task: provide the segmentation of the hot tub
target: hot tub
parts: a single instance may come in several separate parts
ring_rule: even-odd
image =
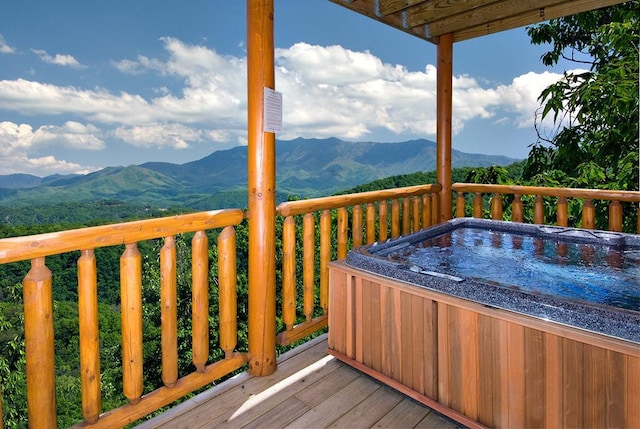
[[[640,290],[640,237],[636,235],[471,219],[458,219],[394,240],[353,249],[345,261],[333,262],[330,269],[329,347],[334,355],[416,398],[469,425],[469,419],[491,427],[640,427],[638,404],[640,400]]]

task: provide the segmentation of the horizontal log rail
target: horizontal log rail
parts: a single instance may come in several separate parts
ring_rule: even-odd
[[[282,319],[286,329],[277,336],[279,345],[288,345],[309,335],[327,326],[328,302],[328,264],[331,260],[344,258],[351,247],[382,241],[415,231],[436,223],[439,210],[438,194],[441,190],[440,184],[430,184],[393,189],[358,193],[282,203],[277,208],[277,214],[284,217],[282,235]],[[302,265],[302,275],[298,276],[295,269]],[[302,256],[295,251],[301,247]]]
[[[0,264],[30,260],[31,268],[23,281],[24,316],[28,417],[30,427],[55,427],[56,420],[54,327],[53,318],[52,274],[45,262],[47,256],[76,251],[81,252],[78,261],[78,303],[80,346],[80,372],[82,391],[82,412],[85,420],[77,427],[121,427],[182,397],[242,367],[248,360],[248,353],[237,352],[236,243],[235,227],[245,219],[245,213],[237,208],[102,226],[23,237],[0,239]],[[125,245],[120,261],[120,288],[122,337],[123,393],[130,403],[102,413],[100,386],[100,332],[98,324],[97,265],[94,249],[116,245]],[[142,262],[137,243],[150,239],[162,239],[164,243],[160,251],[160,288],[162,363],[162,387],[147,393],[143,392],[143,359]],[[178,375],[176,276],[176,254],[175,235],[194,232],[191,247],[192,285],[192,359],[195,371],[182,377]],[[225,355],[221,360],[210,363],[209,338],[209,244],[205,230],[221,229],[217,242],[218,258],[219,345]]]
[[[484,209],[484,200],[483,195],[491,195],[490,206],[490,215],[492,219],[503,220],[503,196],[508,195],[513,196],[511,220],[517,222],[523,222],[523,202],[521,197],[525,195],[534,196],[533,207],[533,222],[537,224],[545,224],[545,197],[558,198],[555,208],[556,214],[556,224],[560,226],[568,226],[569,220],[568,199],[583,199],[579,226],[586,229],[594,229],[596,225],[596,213],[594,201],[608,201],[608,229],[612,231],[622,231],[623,221],[623,207],[621,203],[628,203],[632,210],[637,212],[637,223],[636,232],[640,234],[640,211],[637,206],[640,201],[640,191],[623,191],[573,188],[558,188],[506,185],[458,183],[452,185],[452,189],[457,193],[456,202],[456,217],[464,217],[467,204],[466,194],[474,194],[472,205],[473,217],[483,217]]]

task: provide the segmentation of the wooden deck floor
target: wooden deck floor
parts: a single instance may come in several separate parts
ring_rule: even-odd
[[[278,362],[278,369],[273,375],[266,377],[252,377],[245,372],[137,426],[141,429],[156,428],[360,428],[457,428],[456,424],[422,405],[383,385],[328,355],[326,336],[322,336],[281,356]]]

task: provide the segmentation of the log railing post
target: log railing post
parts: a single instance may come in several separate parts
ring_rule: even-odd
[[[283,250],[283,286],[282,284],[283,301],[282,306],[283,320],[288,331],[292,329],[296,318],[296,231],[295,218],[292,216],[287,216],[284,221],[283,228],[282,246]]]
[[[391,238],[396,238],[400,236],[400,205],[398,199],[393,199],[391,203]]]
[[[83,250],[77,263],[78,271],[78,304],[80,348],[80,373],[82,389],[82,409],[84,419],[89,423],[95,423],[98,419],[101,410],[100,371],[99,329],[98,318],[97,274],[95,253],[91,250]]]
[[[491,215],[493,220],[503,220],[503,204],[502,195],[497,193],[493,195],[491,202]]]
[[[459,191],[457,192],[456,201],[456,216],[457,218],[461,218],[465,217],[465,207],[466,203],[465,196],[464,192]]]
[[[410,201],[409,197],[404,197],[402,203],[402,235],[408,235],[411,231],[411,208]]]
[[[193,363],[199,373],[204,371],[209,355],[209,287],[208,242],[208,238],[204,231],[198,231],[194,236],[192,242],[192,356]]]
[[[348,249],[348,240],[347,236],[348,224],[348,213],[345,207],[340,207],[337,212],[337,236],[338,234],[337,242],[338,246],[337,255],[338,259],[342,259],[346,258]]]
[[[352,242],[354,247],[361,246],[363,242],[363,234],[362,211],[362,207],[358,204],[352,207]]]
[[[589,229],[595,229],[595,208],[591,199],[585,199],[582,211],[582,228]]]
[[[379,227],[378,240],[381,242],[386,241],[388,237],[388,208],[387,201],[386,200],[379,202],[378,211],[378,229]],[[640,226],[640,220],[639,223]]]
[[[422,194],[422,228],[426,228],[432,225],[432,210],[433,210],[431,202],[431,194]]]
[[[482,218],[483,216],[483,197],[481,192],[477,192],[474,196],[473,203],[473,217],[476,218]]]
[[[515,222],[522,222],[523,220],[523,205],[520,194],[515,194],[514,199],[512,203],[512,221]]]
[[[611,201],[609,205],[609,230],[611,231],[622,232],[622,204],[618,201]]]
[[[161,312],[161,333],[162,355],[162,379],[165,386],[172,387],[176,384],[178,377],[178,353],[177,332],[178,328],[177,323],[177,265],[175,239],[172,235],[165,238],[163,246],[160,251],[160,290]]]
[[[120,259],[121,307],[123,383],[123,393],[132,404],[138,404],[143,391],[143,360],[142,327],[141,255],[135,243],[126,244],[125,250]]]
[[[329,273],[329,269],[328,265],[331,259],[331,210],[322,210],[320,222],[320,292],[319,297],[320,305],[323,310],[323,314],[328,314]]]
[[[27,387],[28,419],[30,428],[56,428],[56,407],[55,384],[53,303],[52,298],[52,273],[46,266],[44,257],[31,260],[31,268],[23,282],[24,319]]]
[[[545,223],[544,214],[544,204],[543,197],[537,194],[534,203],[534,223],[537,224],[541,224],[541,225]]]
[[[219,306],[220,340],[220,348],[224,351],[226,360],[232,358],[234,350],[237,344],[237,305],[236,282],[237,267],[236,254],[236,235],[234,227],[225,227],[218,238],[218,261],[219,283]]]
[[[376,219],[375,208],[375,204],[371,203],[366,203],[366,244],[373,244],[376,240],[376,232],[375,227]]]
[[[412,215],[412,231],[415,232],[419,231],[421,227],[420,225],[421,223],[420,207],[421,199],[418,197],[414,197],[411,199]]]
[[[315,274],[314,270],[315,254],[315,218],[313,213],[306,213],[303,219],[303,309],[307,322],[312,319],[314,307],[314,286]]]
[[[568,203],[566,197],[559,197],[557,204],[557,225],[565,227],[568,226]]]

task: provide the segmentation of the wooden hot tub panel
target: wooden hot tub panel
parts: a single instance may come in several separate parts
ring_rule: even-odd
[[[429,405],[434,401],[447,408],[443,411],[454,418],[462,415],[489,427],[640,427],[640,348],[637,344],[477,304],[469,301],[388,279],[352,268],[340,261],[330,266],[329,347],[336,356]]]

